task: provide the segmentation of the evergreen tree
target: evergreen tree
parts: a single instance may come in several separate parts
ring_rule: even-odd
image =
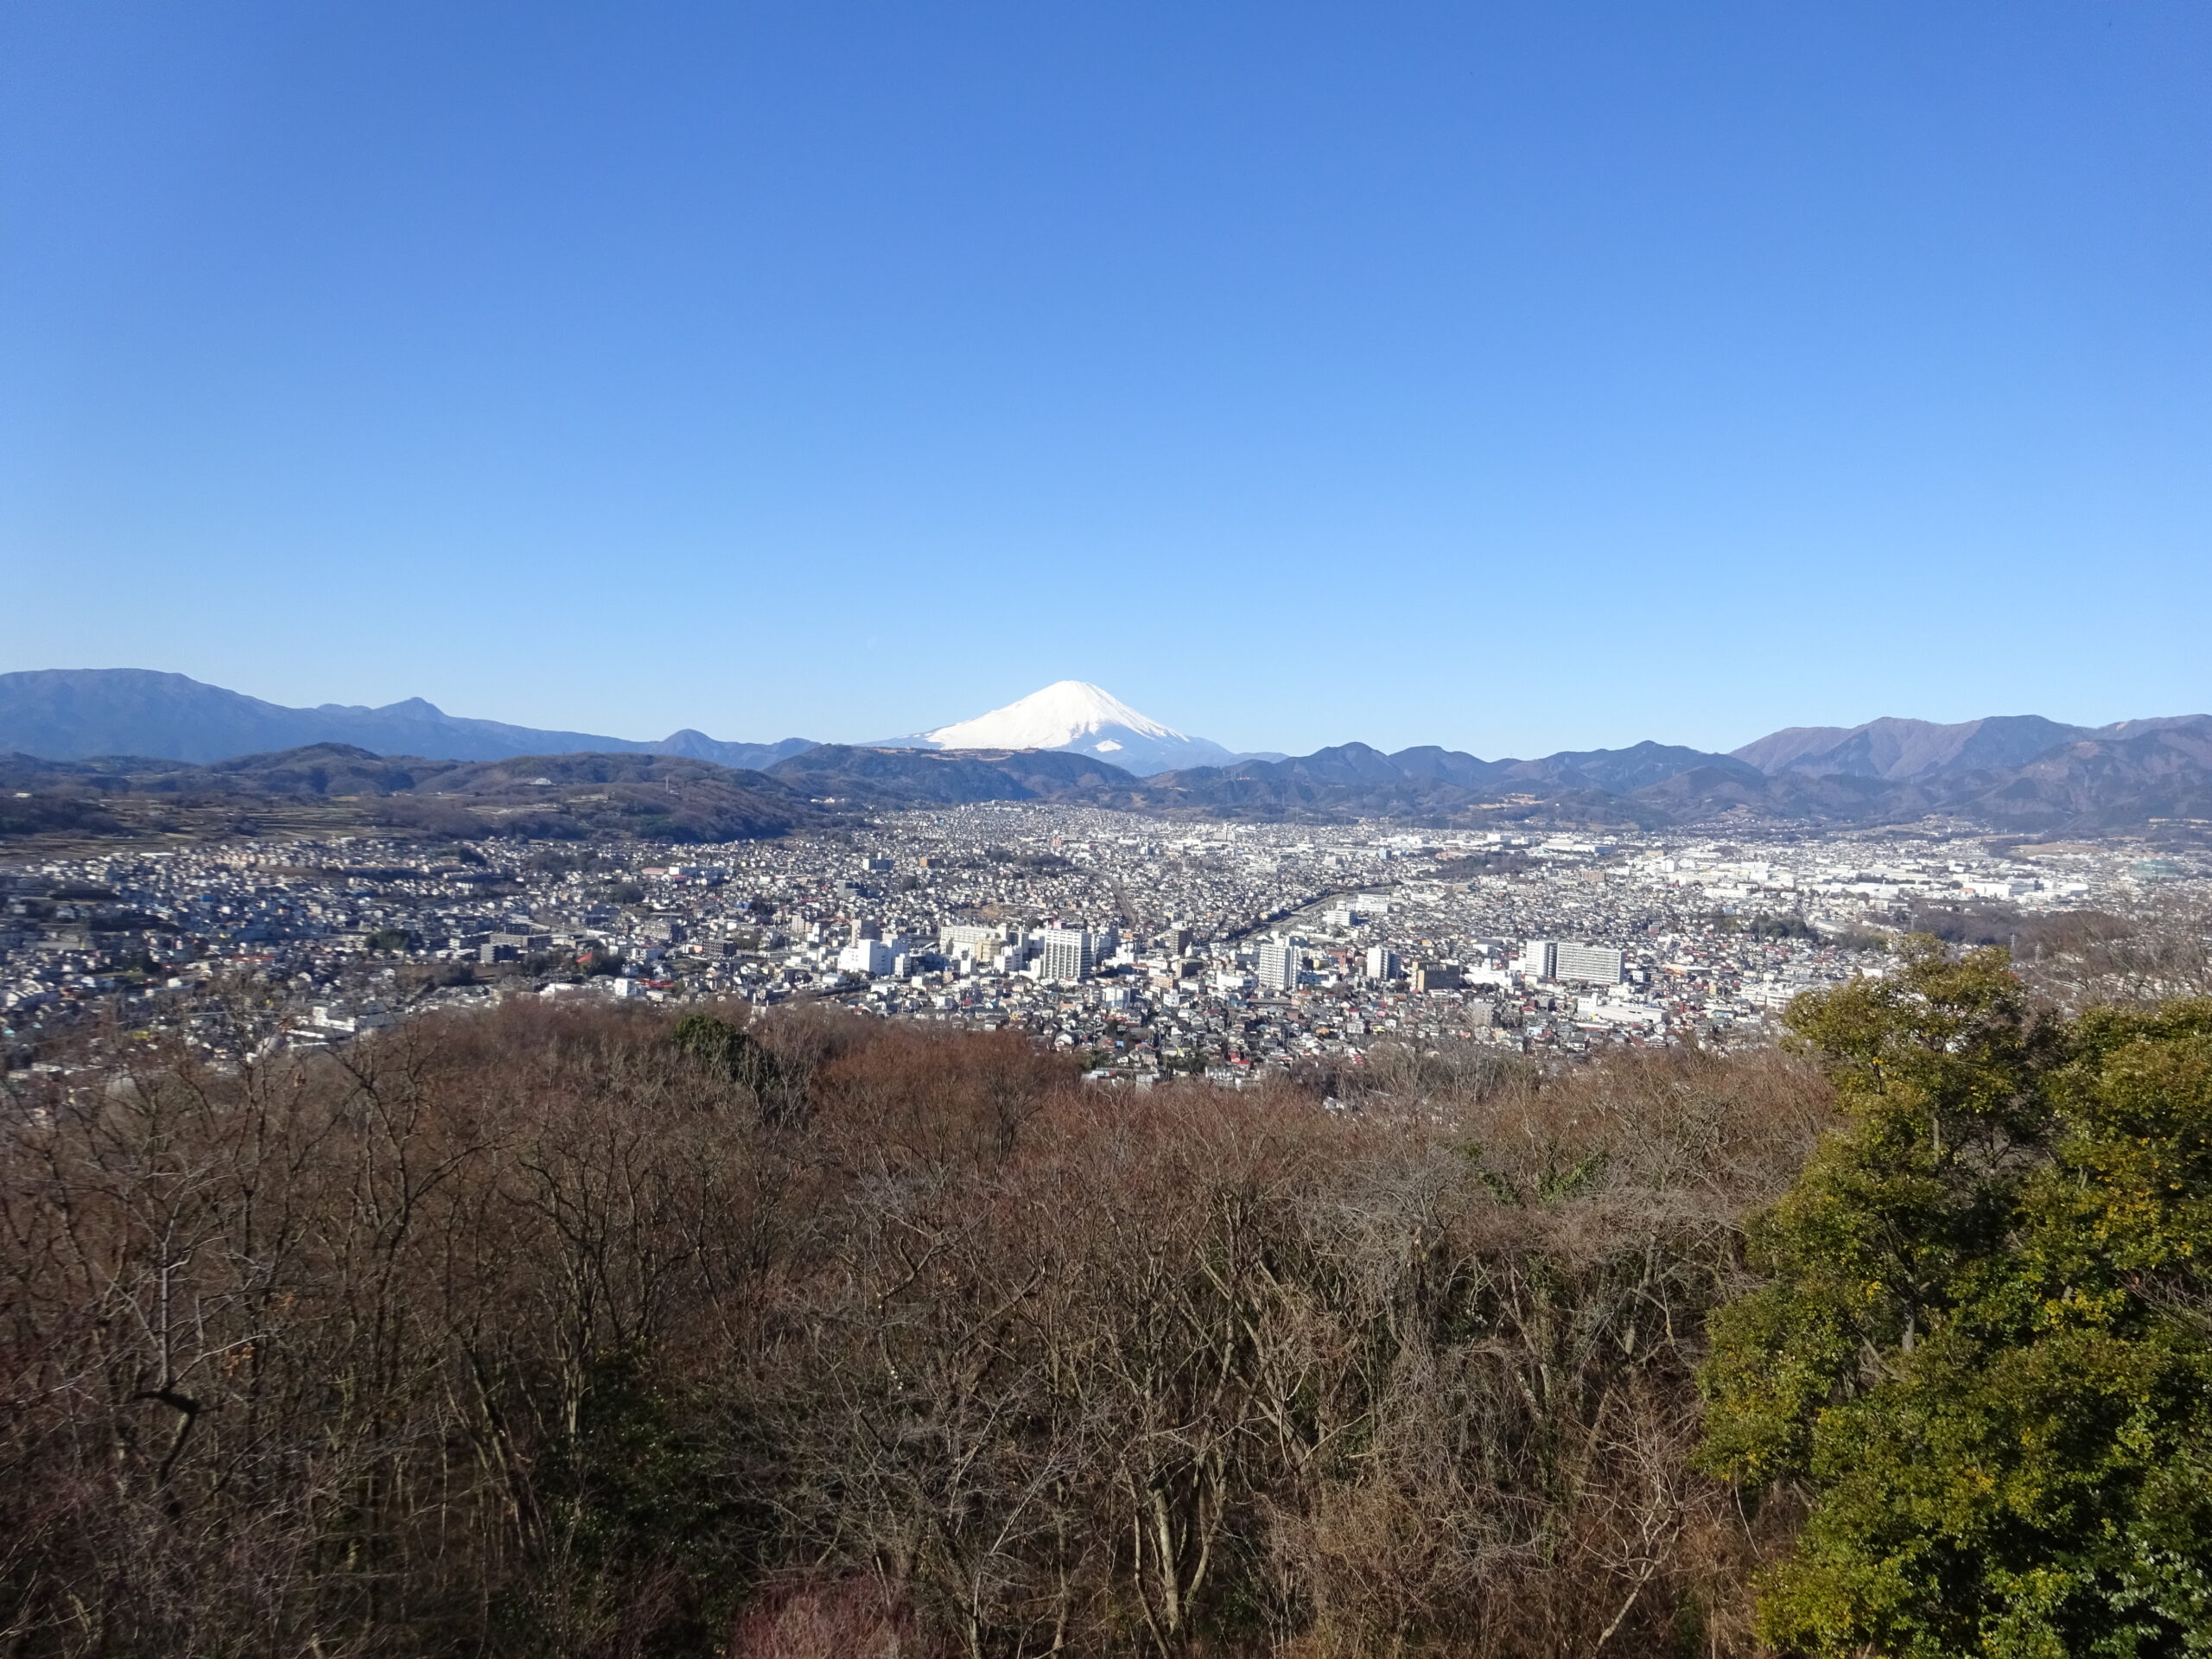
[[[1788,1653],[2032,1658],[2212,1652],[2212,1002],[2177,1002],[2153,1012],[2100,1011],[2069,1023],[2033,1014],[2001,950],[1975,951],[1955,962],[1923,938],[1892,976],[1799,1000],[1789,1023],[1834,1076],[1847,1121],[1752,1234],[1753,1259],[1768,1282],[1714,1316],[1704,1463],[1753,1489],[1795,1482],[1813,1506],[1793,1554],[1763,1585],[1762,1634]]]

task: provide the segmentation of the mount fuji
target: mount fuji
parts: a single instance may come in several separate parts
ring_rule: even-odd
[[[1198,766],[1226,765],[1244,758],[1206,740],[1190,736],[1135,710],[1097,685],[1065,679],[988,714],[920,734],[887,741],[874,747],[944,750],[1030,749],[1065,751],[1095,757],[1141,776]]]

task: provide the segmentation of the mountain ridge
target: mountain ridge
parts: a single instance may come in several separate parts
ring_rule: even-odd
[[[226,811],[259,812],[255,802],[296,803],[432,834],[695,840],[774,834],[867,812],[991,801],[1077,804],[1207,819],[1341,823],[1376,817],[1443,827],[1798,828],[1867,826],[1947,817],[1989,833],[2143,833],[2201,837],[2212,824],[2212,716],[2144,723],[2127,735],[2075,739],[2020,767],[1895,781],[1847,773],[1762,772],[1739,760],[1653,744],[1497,763],[1431,746],[1389,753],[1354,742],[1279,761],[1247,761],[1140,778],[1096,756],[1058,750],[921,750],[888,747],[817,745],[758,772],[687,757],[582,753],[471,763],[377,754],[327,743],[206,765],[140,757],[64,762],[0,754],[0,837],[73,830],[87,835],[156,833],[172,807],[194,823],[246,834]]]
[[[1978,770],[2020,766],[2069,741],[2133,737],[2184,725],[2202,716],[2185,715],[2124,721],[2095,728],[2030,715],[1989,716],[1962,722],[1936,722],[1886,715],[1853,728],[1815,727],[1782,728],[1734,750],[1731,754],[1772,777],[1796,772],[1815,776],[1852,775],[1899,782],[1924,778],[1960,778]]]
[[[1898,823],[1946,813],[2000,829],[2104,830],[2132,824],[2212,820],[2212,715],[2157,716],[2089,728],[2026,715],[1945,723],[1887,716],[1853,728],[1783,728],[1726,754],[1648,741],[1623,748],[1492,760],[1429,744],[1389,753],[1361,742],[1335,745],[1298,756],[1240,756],[1172,728],[1085,682],[1063,681],[985,715],[877,745],[725,743],[690,728],[649,743],[451,716],[421,697],[377,708],[335,704],[293,709],[175,675],[134,670],[0,673],[0,749],[75,763],[117,754],[138,758],[92,766],[94,772],[178,771],[331,744],[438,762],[659,755],[747,773],[810,800],[848,799],[864,809],[993,799],[1060,800],[1229,817],[1399,817],[1469,824],[1542,815],[1594,823],[1687,824],[1745,818],[1812,824]]]
[[[754,770],[811,745],[810,740],[789,739],[771,745],[722,742],[686,728],[656,743],[457,716],[418,696],[380,707],[327,703],[306,709],[278,704],[172,673],[136,669],[21,671],[0,675],[0,749],[60,760],[126,755],[201,764],[326,742],[350,744],[378,753],[460,760],[493,760],[528,754],[587,753],[666,753]]]

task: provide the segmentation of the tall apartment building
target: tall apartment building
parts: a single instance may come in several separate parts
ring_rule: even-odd
[[[1624,976],[1624,953],[1622,950],[1595,945],[1562,942],[1558,945],[1555,969],[1556,977],[1563,981],[1585,983],[1612,985],[1620,983]]]
[[[1365,960],[1365,976],[1370,981],[1387,982],[1400,976],[1401,964],[1396,953],[1386,945],[1376,944],[1367,950]]]
[[[1284,940],[1268,940],[1258,946],[1256,978],[1262,988],[1279,992],[1296,988],[1302,967],[1302,950],[1294,942]]]
[[[1036,949],[1039,977],[1047,980],[1077,980],[1085,978],[1117,947],[1118,937],[1113,929],[1094,933],[1088,930],[1057,927],[1039,929],[1031,938]]]

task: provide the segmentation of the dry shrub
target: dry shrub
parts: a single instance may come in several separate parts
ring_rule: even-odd
[[[2079,912],[2044,919],[2032,938],[2022,939],[2015,953],[2016,969],[2031,991],[2069,1014],[2095,1006],[2148,1007],[2174,998],[2212,996],[2212,912],[2202,901],[2177,893],[2125,915]]]
[[[753,1601],[737,1619],[725,1651],[731,1659],[924,1659],[924,1650],[912,1636],[911,1614],[880,1581],[869,1577],[854,1576],[836,1580],[804,1580],[774,1585]]]
[[[1788,1531],[1778,1510],[1755,1534],[1724,1493],[1687,1471],[1704,1313],[1736,1285],[1741,1217],[1781,1189],[1827,1120],[1825,1089],[1787,1058],[1634,1057],[1557,1076],[1411,1057],[1342,1116],[1297,1089],[1104,1090],[1013,1035],[961,1036],[810,1009],[759,1021],[751,1033],[804,1091],[803,1115],[764,1115],[747,1085],[679,1049],[659,1012],[531,1006],[411,1024],[355,1049],[219,1075],[176,1056],[110,1088],[44,1085],[0,1129],[0,1630],[13,1654],[1564,1654],[1750,1650],[1740,1616],[1745,1569]]]

